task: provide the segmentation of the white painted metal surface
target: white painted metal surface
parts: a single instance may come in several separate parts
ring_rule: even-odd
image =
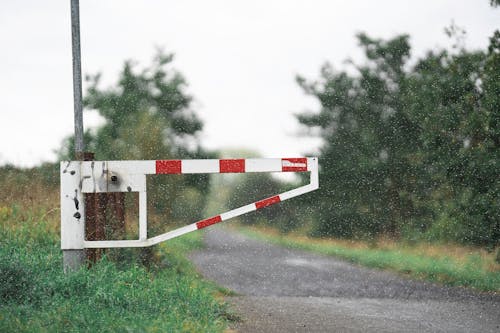
[[[71,161],[67,162],[61,162],[60,189],[61,213],[61,249],[75,250],[84,248],[85,219],[84,200],[80,185],[81,177],[81,161]]]
[[[316,157],[304,158],[247,159],[169,160],[135,161],[77,161],[61,162],[61,246],[63,250],[70,249],[132,247],[144,247],[153,245],[182,235],[244,214],[313,191],[319,187],[318,170],[318,161]],[[147,210],[146,175],[159,174],[231,173],[243,173],[245,172],[310,172],[310,183],[292,190],[229,211],[151,238],[147,238]],[[139,192],[139,240],[120,240],[86,241],[84,233],[84,215],[83,207],[77,203],[83,202],[83,193],[101,193],[104,192]]]

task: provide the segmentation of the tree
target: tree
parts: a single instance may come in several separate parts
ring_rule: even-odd
[[[103,90],[99,88],[100,74],[86,77],[90,84],[84,103],[86,108],[96,110],[106,119],[106,124],[98,130],[95,140],[95,149],[97,154],[108,159],[128,158],[145,159],[162,156],[188,152],[188,141],[202,129],[202,123],[189,108],[192,98],[185,93],[186,83],[181,74],[167,68],[173,59],[173,55],[166,55],[159,52],[153,61],[152,65],[138,73],[134,72],[134,66],[130,60],[125,63],[116,86]]]
[[[409,57],[410,48],[407,35],[399,36],[387,41],[373,39],[364,34],[359,34],[358,39],[368,60],[366,65],[356,67],[357,75],[350,75],[346,72],[337,72],[328,64],[322,68],[321,77],[318,81],[308,82],[300,76],[298,82],[306,93],[316,97],[321,103],[320,113],[305,113],[298,115],[299,122],[309,128],[316,130],[323,139],[324,144],[321,150],[322,190],[323,194],[317,194],[320,205],[318,220],[314,233],[322,235],[331,235],[350,237],[376,234],[384,231],[395,236],[399,230],[395,222],[416,213],[416,208],[410,196],[405,197],[399,196],[400,192],[413,193],[418,185],[414,180],[417,172],[404,156],[414,151],[415,145],[418,145],[417,134],[418,129],[402,111],[401,98],[406,82],[404,67]]]
[[[211,191],[208,202],[207,209],[207,215],[211,216],[267,198],[295,188],[299,186],[298,184],[283,181],[274,177],[269,173],[244,173],[242,174],[213,174],[211,182]],[[242,215],[238,220],[245,224],[259,224],[273,227],[278,229],[282,232],[287,232],[299,226],[305,219],[300,213],[300,208],[297,204],[301,196],[257,211]],[[260,158],[261,156],[255,151],[243,149],[228,149],[218,152],[222,158]]]
[[[457,45],[452,53],[446,50],[430,52],[412,67],[408,66],[410,48],[407,36],[399,36],[387,41],[372,39],[363,34],[357,36],[367,58],[366,64],[355,66],[356,73],[336,72],[328,65],[324,66],[319,80],[310,82],[299,77],[298,82],[307,93],[317,98],[322,103],[319,113],[303,113],[298,115],[299,122],[321,136],[324,142],[321,151],[322,193],[317,193],[318,219],[314,233],[348,237],[385,233],[393,236],[423,234],[428,237],[482,245],[495,246],[500,240],[499,207],[500,182],[499,128],[499,53],[499,33],[495,32],[488,51],[467,51]]]
[[[298,186],[294,184],[288,184],[274,178],[269,173],[252,173],[248,174],[240,175],[229,180],[229,193],[225,206],[232,209],[242,206],[279,194]],[[300,212],[296,205],[297,202],[286,201],[282,203],[246,214],[239,218],[245,224],[258,224],[270,226],[278,229],[282,232],[288,232],[299,226],[301,219],[298,217]]]
[[[500,238],[500,225],[498,221],[500,210],[498,203],[500,196],[500,157],[498,116],[499,112],[499,57],[498,46],[499,34],[495,31],[488,52],[478,51],[471,52],[461,49],[454,53],[446,51],[437,52],[429,52],[425,58],[420,60],[409,77],[411,94],[407,108],[407,112],[413,121],[419,124],[421,132],[423,163],[432,169],[439,185],[433,192],[435,198],[442,203],[440,209],[435,211],[435,215],[440,217],[433,227],[443,238],[480,245],[495,246]]]
[[[132,61],[126,61],[116,83],[108,88],[101,88],[101,74],[86,76],[89,84],[84,101],[85,110],[96,110],[106,122],[94,132],[88,131],[84,134],[87,150],[94,151],[97,160],[124,160],[205,158],[211,156],[201,148],[196,137],[202,128],[202,122],[190,108],[192,97],[186,93],[186,82],[182,75],[170,67],[174,56],[158,51],[151,65],[139,71]],[[194,222],[201,217],[209,184],[207,175],[193,176],[155,176],[154,181],[148,181],[148,198],[150,209],[161,218],[149,217],[150,222],[159,220],[163,223],[151,223],[152,234],[165,228],[165,222]],[[69,156],[73,149],[73,139],[67,141],[61,155]],[[184,209],[173,209],[181,206]]]

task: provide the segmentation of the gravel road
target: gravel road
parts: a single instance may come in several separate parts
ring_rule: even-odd
[[[301,251],[287,249],[252,239],[225,228],[213,227],[205,234],[206,248],[191,255],[192,260],[203,275],[219,284],[232,290],[241,296],[226,297],[243,319],[232,327],[239,332],[500,332],[500,295],[482,294],[465,289],[445,287],[434,284],[410,280],[389,272],[365,268],[333,258]]]

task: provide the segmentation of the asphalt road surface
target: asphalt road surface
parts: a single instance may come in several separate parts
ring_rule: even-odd
[[[191,255],[191,259],[206,278],[234,291],[240,295],[225,298],[243,319],[232,326],[239,332],[500,332],[500,295],[482,294],[461,288],[452,288],[410,280],[393,273],[360,267],[334,258],[296,250],[287,249],[248,238],[225,228],[213,227],[205,234],[206,248]]]

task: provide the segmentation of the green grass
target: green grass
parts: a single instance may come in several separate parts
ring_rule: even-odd
[[[482,291],[500,292],[500,272],[497,265],[492,269],[487,268],[482,257],[477,254],[471,254],[464,260],[458,260],[444,253],[440,255],[431,255],[419,254],[410,247],[404,244],[399,244],[391,248],[375,248],[368,246],[364,248],[351,247],[338,242],[312,239],[310,238],[281,235],[273,232],[265,232],[261,230],[242,227],[237,230],[251,237],[271,242],[285,247],[309,251],[337,257],[365,266],[382,269],[388,269],[414,278],[436,282],[452,286],[470,287]]]
[[[226,305],[216,298],[223,290],[201,279],[184,256],[188,252],[201,246],[200,233],[194,233],[172,241],[157,250],[157,263],[147,268],[132,260],[118,264],[105,258],[90,269],[84,269],[68,274],[62,272],[62,257],[56,223],[58,212],[47,214],[46,210],[31,210],[27,212],[15,207],[0,207],[0,332],[223,332],[230,316]]]

